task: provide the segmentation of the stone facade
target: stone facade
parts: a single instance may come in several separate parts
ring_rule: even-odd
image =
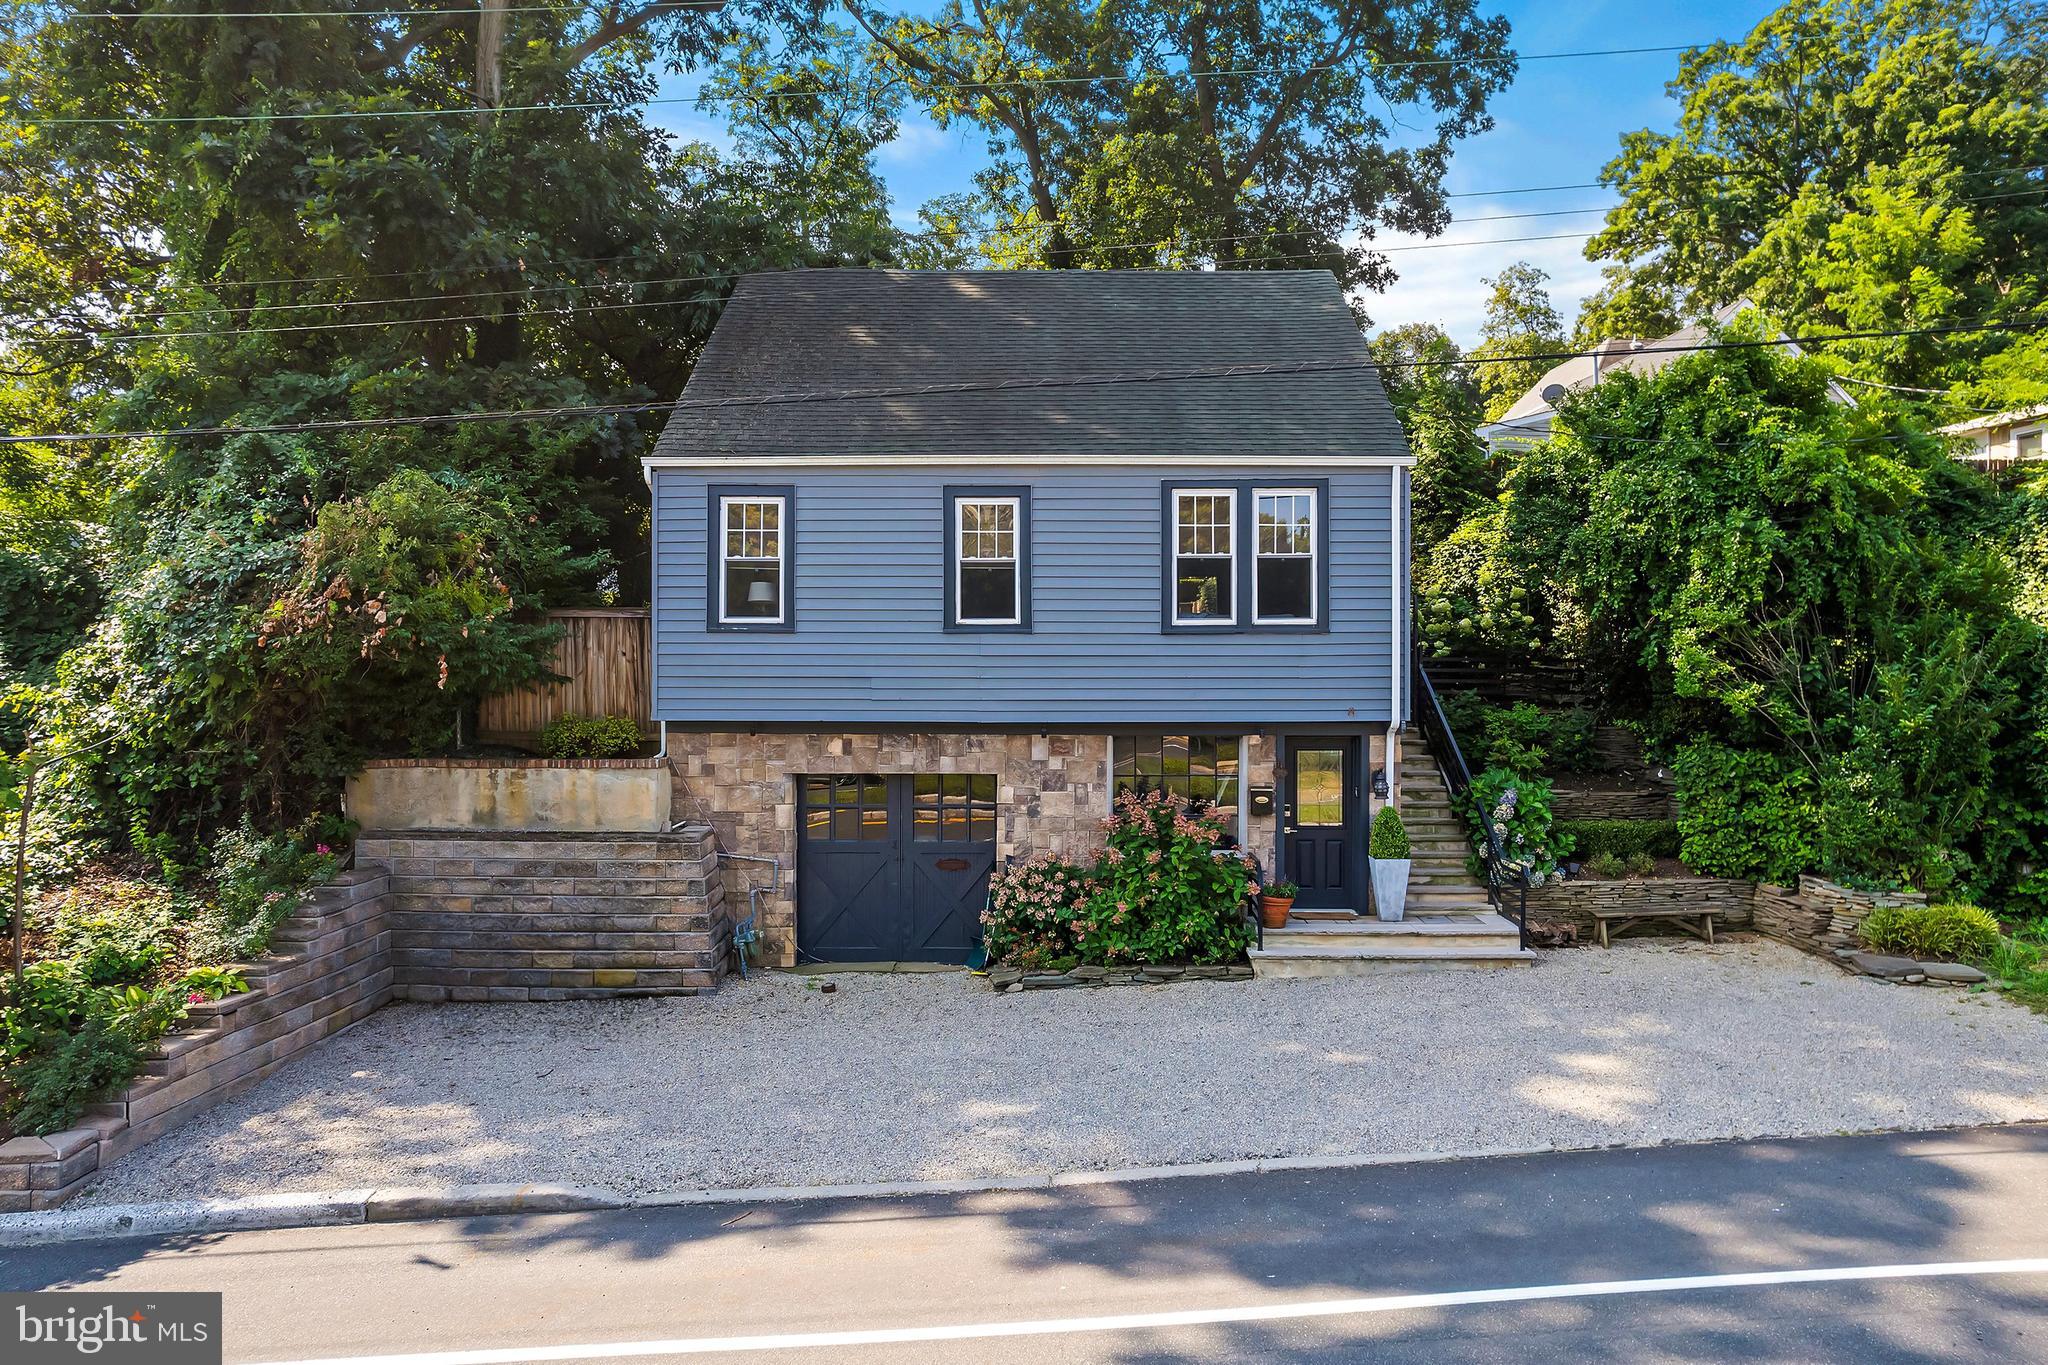
[[[816,774],[992,773],[998,780],[997,857],[1088,856],[1100,845],[1100,823],[1110,809],[1110,745],[1106,735],[897,732],[869,733],[758,733],[686,731],[670,727],[669,755],[674,774],[674,819],[706,821],[715,829],[719,847],[728,853],[777,858],[783,870],[781,893],[760,898],[760,954],[771,965],[795,964],[794,872],[797,849],[798,778]],[[1272,784],[1276,743],[1271,737],[1246,736],[1240,780],[1246,788]],[[766,884],[765,870],[728,867],[727,904],[745,906],[749,888]],[[1247,832],[1247,844],[1269,868],[1274,854],[1271,825],[1254,821]]]

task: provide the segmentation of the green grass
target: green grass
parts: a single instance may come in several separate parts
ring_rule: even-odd
[[[1980,964],[2005,995],[2039,1012],[2048,1014],[2048,917],[2023,923],[2001,938],[1989,957]]]

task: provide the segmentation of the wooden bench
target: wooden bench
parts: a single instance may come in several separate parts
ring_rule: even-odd
[[[1611,946],[1610,935],[1617,937],[1628,930],[1650,922],[1670,922],[1686,932],[1710,944],[1714,942],[1713,920],[1718,911],[1674,906],[1664,908],[1598,909],[1592,910],[1603,949]]]

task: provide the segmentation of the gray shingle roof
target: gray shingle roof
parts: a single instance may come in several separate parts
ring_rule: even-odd
[[[959,271],[812,270],[750,275],[739,281],[687,385],[686,400],[798,391],[875,389],[1244,364],[1364,362],[1369,355],[1340,289],[1329,272]],[[654,456],[962,455],[1405,455],[1404,435],[1374,370],[1341,371],[677,410],[655,447]]]

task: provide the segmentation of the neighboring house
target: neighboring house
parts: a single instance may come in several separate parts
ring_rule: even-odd
[[[1091,853],[1118,789],[1165,787],[1214,804],[1271,875],[1300,881],[1304,905],[1365,908],[1363,849],[1370,792],[1388,785],[1388,737],[1405,715],[1409,452],[1340,288],[1328,272],[918,272],[829,270],[756,275],[740,281],[690,379],[684,401],[733,400],[677,410],[645,465],[652,492],[654,708],[676,776],[677,816],[709,819],[728,853],[775,858],[794,871],[794,900],[770,898],[759,927],[775,959],[964,960],[974,948],[990,868],[1006,856]],[[1172,377],[1157,372],[1279,363],[1339,365],[1323,373]]]
[[[1718,310],[1711,319],[1651,341],[1611,338],[1599,342],[1592,354],[1566,359],[1547,372],[1497,420],[1480,426],[1476,431],[1492,453],[1535,446],[1549,438],[1556,403],[1567,392],[1592,387],[1617,370],[1648,377],[1693,351],[1752,305],[1746,300],[1738,300]],[[1848,391],[1832,380],[1828,388],[1833,399],[1846,406],[1854,404]],[[1786,349],[1801,354],[1795,343]]]
[[[2043,455],[2043,430],[2048,424],[2048,402],[2025,408],[1980,417],[1939,428],[1941,434],[1955,438],[1967,438],[1972,445],[1959,454],[1958,458],[1988,472],[2007,468],[2016,463],[2041,459]]]

